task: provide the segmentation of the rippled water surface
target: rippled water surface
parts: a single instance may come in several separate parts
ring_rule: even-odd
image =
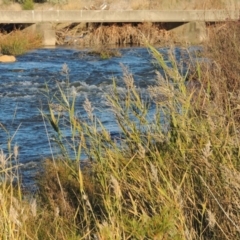
[[[135,84],[143,93],[149,85],[155,85],[155,73],[158,67],[156,65],[153,58],[146,48],[129,48],[119,49],[122,56],[103,60],[96,56],[89,55],[86,50],[71,49],[63,48],[56,48],[54,49],[43,49],[35,50],[17,58],[17,62],[9,64],[0,64],[0,122],[2,127],[0,129],[0,149],[6,149],[6,144],[9,138],[13,136],[12,143],[19,146],[19,160],[25,170],[24,173],[27,179],[30,175],[30,169],[35,167],[41,160],[50,155],[50,150],[44,122],[40,110],[47,111],[47,100],[43,93],[46,89],[46,83],[53,95],[57,88],[57,84],[61,85],[64,89],[66,85],[66,77],[62,73],[62,67],[65,62],[70,70],[69,76],[70,82],[70,90],[76,92],[78,101],[76,106],[78,113],[84,115],[85,113],[82,107],[83,100],[88,97],[96,109],[100,109],[99,113],[104,124],[111,132],[118,131],[107,111],[104,111],[104,100],[103,93],[108,92],[112,85],[113,78],[115,78],[118,86],[124,90],[124,84],[122,78],[123,73],[121,64],[125,65],[134,76]],[[179,61],[185,56],[186,50],[176,48],[175,53]],[[168,49],[163,48],[159,49],[167,59],[167,55]]]

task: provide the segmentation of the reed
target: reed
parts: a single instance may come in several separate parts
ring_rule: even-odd
[[[42,37],[38,34],[36,34],[29,32],[26,33],[25,31],[16,30],[6,35],[5,34],[1,36],[0,41],[0,50],[2,54],[9,55],[15,55],[15,56],[23,54],[29,50],[40,47],[42,44]]]
[[[165,31],[160,24],[144,23],[137,24],[108,24],[96,26],[93,30],[89,35],[89,36],[84,39],[83,43],[87,45],[94,46],[99,46],[104,45],[102,46],[111,45],[121,46],[128,45],[143,45],[146,40],[150,43],[156,45],[165,42]]]
[[[227,80],[224,74],[216,63],[197,63],[193,70],[191,66],[184,76],[170,50],[171,67],[165,63],[161,54],[149,44],[149,49],[162,70],[157,79],[157,86],[149,88],[149,96],[155,107],[155,114],[149,118],[149,102],[144,100],[135,85],[133,76],[124,69],[125,92],[119,92],[115,82],[111,91],[106,97],[108,104],[111,108],[122,135],[119,141],[112,140],[110,134],[103,126],[94,113],[94,108],[87,99],[84,105],[90,119],[84,121],[76,117],[73,111],[75,100],[61,89],[62,103],[68,110],[69,116],[69,129],[73,129],[71,146],[75,146],[76,159],[77,165],[67,159],[58,160],[59,164],[66,164],[79,183],[79,193],[74,201],[81,210],[76,215],[81,226],[77,224],[80,229],[88,232],[87,238],[91,239],[95,236],[99,239],[209,239],[235,239],[239,237],[239,228],[238,224],[240,217],[237,210],[240,204],[239,187],[239,171],[238,100],[237,81],[233,78]],[[222,59],[217,47],[221,48],[223,53],[235,44],[223,44],[222,40],[228,38],[226,34],[212,39],[215,48],[208,49],[209,54],[217,60],[217,56]],[[51,119],[51,114],[49,122],[54,122],[58,140],[65,156],[69,156],[67,152],[68,147],[63,148],[64,143],[60,120]],[[91,167],[86,169],[82,168],[79,162],[82,151],[88,156]],[[237,34],[239,28],[237,24],[230,30]],[[71,188],[62,185],[63,192]],[[238,54],[234,56],[233,62],[237,61]],[[217,46],[214,41],[220,41]],[[47,170],[46,177],[50,174]]]
[[[240,205],[239,122],[239,81],[237,72],[227,68],[222,61],[223,54],[230,57],[229,62],[237,63],[238,55],[234,38],[229,41],[229,34],[234,37],[240,31],[238,23],[231,23],[222,34],[218,31],[212,39],[213,45],[208,45],[207,52],[213,61],[202,63],[198,61],[194,67],[190,66],[186,74],[182,74],[181,68],[175,58],[173,52],[169,51],[169,63],[165,62],[162,55],[148,43],[147,47],[156,61],[158,70],[156,85],[148,88],[148,94],[145,98],[134,85],[134,76],[123,66],[123,80],[125,84],[125,91],[120,91],[114,81],[110,92],[104,95],[122,135],[118,139],[114,139],[98,118],[91,103],[87,98],[83,104],[88,119],[79,118],[76,113],[76,95],[67,88],[58,87],[58,94],[54,93],[54,97],[46,90],[45,95],[49,97],[49,110],[43,114],[45,124],[51,125],[61,154],[45,161],[43,168],[38,180],[39,189],[37,201],[27,202],[20,196],[18,201],[21,206],[21,214],[32,215],[31,222],[26,221],[14,212],[19,208],[11,205],[16,197],[3,190],[0,200],[8,198],[1,207],[0,213],[8,230],[1,233],[3,238],[10,233],[12,239],[179,239],[187,240],[196,239],[240,239],[240,218],[239,209]],[[69,68],[64,64],[62,71],[69,83]],[[12,223],[10,212],[19,221]],[[61,108],[53,109],[54,104],[59,104]],[[65,137],[66,131],[71,133],[71,137]],[[83,152],[88,159],[82,159]],[[228,55],[228,51],[236,53]]]

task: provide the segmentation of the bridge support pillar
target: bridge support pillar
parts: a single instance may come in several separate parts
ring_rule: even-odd
[[[56,42],[56,36],[55,31],[51,23],[36,23],[38,24],[34,24],[29,27],[28,26],[28,30],[33,31],[33,32],[41,34],[43,38],[43,45],[46,46],[55,46]]]
[[[197,44],[207,40],[208,38],[206,23],[204,22],[189,22],[187,23],[181,23],[183,24],[177,23],[170,23],[168,27],[169,31],[177,41],[189,43],[193,44]]]
[[[53,27],[51,23],[38,23],[37,26],[37,30],[41,35],[42,33],[43,39],[43,45],[46,46],[54,46],[56,43],[56,38],[55,29],[54,31]]]

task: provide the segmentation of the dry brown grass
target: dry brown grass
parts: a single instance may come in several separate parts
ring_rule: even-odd
[[[227,2],[227,3],[221,0],[207,0],[199,1],[193,0],[189,1],[185,0],[181,1],[175,0],[161,0],[163,1],[155,0],[127,0],[129,1],[123,0],[118,1],[112,0],[108,0],[104,2],[106,2],[109,6],[110,9],[123,9],[142,10],[151,9],[155,10],[174,9],[184,10],[189,9],[209,9],[228,8],[231,4],[231,7],[236,6],[234,7],[238,7],[239,3]],[[99,6],[105,1],[101,0],[95,0],[89,1],[85,0],[79,1],[69,0],[66,5],[61,6],[62,9],[83,9],[85,8],[90,9],[92,5],[92,7],[99,10]]]
[[[216,76],[209,79],[218,79],[217,82],[212,81],[211,83],[212,89],[211,93],[212,99],[217,103],[219,112],[227,112],[231,111],[233,115],[229,116],[229,118],[235,118],[236,121],[240,120],[240,113],[239,106],[240,98],[239,94],[240,84],[240,79],[239,74],[240,68],[239,64],[240,60],[240,52],[238,47],[240,43],[238,36],[240,33],[240,26],[239,22],[232,22],[223,24],[216,25],[210,26],[210,39],[206,47],[207,51],[207,54],[210,58],[215,60],[212,65],[212,71],[205,71],[212,75]]]
[[[80,27],[74,31],[74,27],[70,30],[71,26],[69,25],[63,29],[58,30],[57,34],[58,38],[58,43],[60,44],[64,43],[65,36],[73,36],[70,39],[68,44],[72,44],[74,41],[74,44],[82,46],[104,46],[109,45],[113,46],[134,45],[143,45],[146,41],[150,43],[155,45],[164,43],[169,40],[166,30],[162,28],[161,24],[145,23],[135,23],[133,24],[129,23],[120,24],[93,24],[92,25],[82,29]],[[82,33],[86,33],[86,36],[82,38],[77,37],[82,35]]]
[[[22,9],[21,5],[17,3],[5,4],[1,3],[3,4],[0,4],[0,10],[9,10],[18,11],[22,10]]]
[[[226,7],[226,3],[223,2],[225,1],[217,0],[212,0],[194,1],[196,0],[188,1],[183,1],[173,0],[169,1],[165,0],[166,1],[150,1],[149,9],[160,9],[158,10],[171,9],[185,10],[194,9],[213,9],[224,8]]]
[[[30,32],[26,32],[18,30],[15,30],[8,34],[4,34],[0,36],[0,50],[2,54],[11,55],[20,55],[24,53],[29,50],[42,46],[42,37],[38,34]]]
[[[131,9],[135,10],[150,9],[151,7],[151,2],[147,0],[144,0],[134,1],[133,0],[131,1],[130,2]]]

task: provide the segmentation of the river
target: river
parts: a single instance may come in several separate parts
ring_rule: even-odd
[[[134,77],[136,86],[144,95],[148,86],[156,84],[156,70],[160,70],[152,56],[146,48],[139,48],[133,47],[117,49],[121,53],[121,57],[114,57],[107,59],[101,59],[99,56],[88,54],[88,50],[72,48],[56,47],[58,48],[44,48],[35,50],[18,57],[16,63],[6,64],[0,64],[0,148],[7,154],[7,142],[11,138],[11,144],[19,146],[19,162],[21,166],[24,182],[31,182],[32,177],[34,179],[35,169],[40,165],[43,159],[51,155],[48,138],[51,134],[50,128],[46,126],[42,116],[41,111],[47,111],[47,106],[48,100],[44,94],[47,86],[52,95],[57,91],[58,85],[65,86],[67,80],[66,76],[62,73],[62,66],[68,66],[69,70],[69,74],[70,90],[77,94],[77,98],[76,111],[82,116],[86,115],[82,105],[86,97],[90,100],[101,120],[109,131],[115,133],[118,129],[105,107],[104,93],[109,91],[112,85],[113,78],[115,77],[118,87],[124,91],[123,72],[121,64],[127,67]],[[188,49],[184,49],[175,47],[174,53],[179,62],[185,59],[189,52],[194,51],[199,48],[192,47]],[[169,48],[160,48],[158,49],[163,55],[168,62],[168,56]]]

